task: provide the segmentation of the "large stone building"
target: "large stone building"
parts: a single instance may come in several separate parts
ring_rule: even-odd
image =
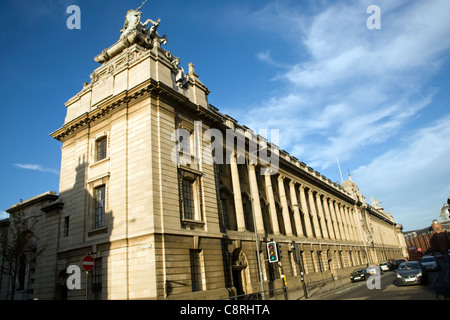
[[[101,64],[91,75],[91,82],[66,103],[67,113],[63,126],[50,135],[62,143],[59,197],[50,192],[11,207],[10,214],[20,211],[36,216],[41,220],[38,239],[48,247],[32,267],[28,267],[28,281],[22,288],[21,297],[45,299],[96,299],[212,299],[260,291],[262,281],[265,289],[282,287],[281,266],[289,287],[298,288],[302,270],[306,283],[327,278],[347,277],[350,271],[358,267],[404,256],[404,241],[399,224],[376,203],[369,205],[351,178],[338,185],[217,109],[208,103],[209,90],[199,79],[192,63],[187,73],[179,66],[180,59],[161,47],[168,40],[156,32],[160,20],[140,22],[141,13],[130,9],[119,41],[94,59]],[[81,280],[83,290],[66,290],[67,266],[80,264],[81,259],[89,253],[95,257],[95,266],[87,281],[84,272]],[[267,261],[266,242],[276,240],[282,250],[280,263],[272,264]],[[9,298],[10,280],[4,275],[0,280],[0,298]]]

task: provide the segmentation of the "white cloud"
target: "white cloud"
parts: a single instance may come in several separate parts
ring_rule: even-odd
[[[447,142],[450,141],[450,115],[430,126],[422,129],[410,137],[409,141],[405,141],[403,146],[388,151],[376,158],[369,164],[352,171],[352,176],[363,194],[370,198],[370,194],[382,200],[387,209],[391,211],[397,221],[403,224],[410,229],[425,227],[438,217],[440,209],[450,194],[450,149]],[[425,224],[417,224],[422,220]]]
[[[352,177],[369,200],[371,194],[380,201],[406,229],[427,227],[439,214],[439,210],[450,194],[450,149],[447,143],[450,139],[450,115],[447,110],[438,114],[444,119],[436,121],[434,100],[437,94],[447,89],[431,81],[446,65],[450,47],[450,18],[450,0],[413,1],[401,0],[380,0],[376,3],[381,9],[381,30],[370,30],[366,28],[367,8],[374,1],[366,0],[342,2],[326,1],[314,2],[314,8],[294,5],[284,6],[280,2],[272,3],[254,15],[258,21],[278,21],[270,32],[283,34],[283,39],[290,39],[292,43],[289,49],[298,53],[298,59],[289,69],[281,68],[275,79],[283,88],[275,95],[253,108],[241,121],[252,128],[280,128],[280,147],[320,171],[336,165],[336,157],[342,162],[352,162],[358,169],[352,171]],[[259,62],[283,65],[272,58],[278,55],[276,50],[287,50],[280,46],[260,51]],[[267,32],[267,25],[260,28]]]
[[[450,21],[443,12],[450,12],[450,2],[443,0],[407,2],[397,2],[395,6],[388,1],[379,1],[382,12],[382,30],[368,30],[366,26],[368,0],[342,3],[328,2],[325,9],[311,17],[294,8],[271,4],[253,15],[263,22],[265,14],[280,23],[271,27],[280,29],[290,25],[291,29],[283,29],[285,38],[301,40],[305,50],[309,53],[309,57],[299,54],[298,62],[288,70],[282,69],[276,78],[286,84],[283,95],[274,96],[249,112],[242,122],[253,128],[271,127],[280,129],[280,146],[290,151],[303,151],[302,155],[294,154],[320,170],[334,164],[337,157],[343,160],[350,159],[364,148],[382,144],[399,134],[414,119],[429,106],[436,91],[427,87],[427,82],[439,70],[446,52],[450,47],[450,42],[446,31],[450,29]],[[258,54],[258,60],[275,65],[271,55],[275,48]],[[264,119],[255,119],[254,114],[264,115]],[[310,21],[310,25],[306,25],[302,20]]]
[[[43,172],[48,172],[53,173],[59,175],[59,171],[55,169],[50,168],[46,168],[38,164],[14,164],[14,166],[23,169],[38,171]]]

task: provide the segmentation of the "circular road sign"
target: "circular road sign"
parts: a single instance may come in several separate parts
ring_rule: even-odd
[[[89,272],[93,270],[94,266],[94,258],[92,256],[88,255],[84,257],[81,264],[83,269],[87,272]]]

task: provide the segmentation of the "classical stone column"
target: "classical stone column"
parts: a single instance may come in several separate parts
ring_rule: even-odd
[[[276,235],[280,234],[278,221],[276,208],[273,190],[272,185],[272,181],[271,176],[268,171],[269,170],[265,170],[266,174],[264,174],[266,187],[266,193],[269,203],[270,214],[271,218],[273,231],[274,235]]]
[[[360,234],[358,226],[358,221],[356,220],[356,216],[355,211],[353,208],[349,208],[349,211],[352,222],[353,227],[354,231],[354,235],[355,241],[359,242],[361,241],[360,236]]]
[[[282,207],[282,211],[284,223],[286,234],[287,236],[291,236],[293,235],[292,226],[290,218],[289,210],[284,184],[284,176],[280,175],[278,177],[278,184],[280,196],[280,199]]]
[[[340,240],[341,240],[341,234],[339,230],[339,224],[338,220],[336,216],[336,212],[334,212],[334,202],[332,198],[328,197],[328,201],[327,201],[329,206],[328,206],[330,210],[331,219],[333,222],[333,226],[335,239]]]
[[[317,212],[315,206],[314,195],[312,190],[310,189],[309,188],[308,195],[309,203],[311,211],[312,217],[312,221],[316,237],[316,238],[321,239],[322,237],[319,224]]]
[[[355,203],[354,208],[354,216],[355,224],[358,236],[358,241],[364,243],[364,239],[363,234],[360,218],[360,212]]]
[[[341,240],[341,233],[339,229],[339,222],[335,212],[334,204],[334,200],[331,198],[329,198],[329,207],[332,218],[335,236],[337,240]]]
[[[239,176],[237,164],[237,160],[233,152],[230,159],[230,163],[232,182],[233,191],[235,206],[237,225],[238,231],[246,231],[245,223],[245,219],[242,200]]]
[[[349,219],[351,224],[353,236],[353,239],[355,242],[358,241],[357,232],[354,218],[353,211],[351,207],[347,207],[348,215],[349,215]]]
[[[313,236],[310,213],[309,212],[305,193],[305,189],[303,185],[301,185],[299,189],[300,197],[300,201],[301,209],[304,215],[305,229],[307,237],[308,238],[312,238]]]
[[[329,237],[326,224],[325,218],[322,206],[321,197],[321,195],[318,191],[315,196],[317,208],[319,220],[322,232],[322,235],[324,239],[328,239]]]
[[[291,203],[293,207],[294,215],[294,219],[296,227],[297,236],[300,237],[304,237],[302,225],[300,217],[300,212],[295,187],[295,182],[291,180],[289,184],[290,194]]]
[[[255,215],[256,225],[256,229],[258,233],[264,233],[264,224],[263,220],[261,207],[259,194],[256,174],[255,169],[256,165],[254,164],[250,164],[248,165],[249,175],[249,181],[251,193],[253,207],[253,211]]]
[[[339,204],[336,200],[334,203],[335,211],[339,225],[340,234],[341,236],[341,240],[348,240],[347,235],[344,224],[342,219],[341,212],[339,206]]]
[[[347,221],[345,218],[345,214],[343,209],[343,205],[341,203],[338,207],[340,214],[343,225],[343,227],[345,234],[345,238],[347,241],[351,241],[350,236],[348,228]]]
[[[349,207],[345,206],[343,208],[345,218],[347,222],[347,224],[349,231],[350,240],[353,241],[355,240],[353,231],[353,227],[352,222],[351,222],[349,213],[348,208]]]
[[[327,198],[325,195],[324,195],[322,199],[322,202],[325,215],[328,229],[329,237],[331,239],[336,239],[333,228],[332,222],[332,218],[330,214]]]

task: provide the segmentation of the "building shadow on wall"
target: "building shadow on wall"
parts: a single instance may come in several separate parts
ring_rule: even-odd
[[[89,165],[82,156],[75,169],[74,185],[70,188],[59,193],[59,210],[53,213],[58,215],[58,230],[54,230],[56,234],[56,244],[54,253],[49,251],[48,255],[53,257],[55,268],[55,282],[54,299],[59,300],[84,299],[89,300],[100,300],[108,298],[108,258],[111,245],[110,240],[113,227],[114,217],[112,210],[109,210],[108,201],[109,196],[108,189],[109,175],[95,179],[87,180]],[[75,272],[68,273],[69,266],[79,266],[81,289],[72,289],[67,286],[68,281],[74,281]],[[83,269],[82,260],[89,255],[94,258],[94,265],[92,270],[88,272]]]

